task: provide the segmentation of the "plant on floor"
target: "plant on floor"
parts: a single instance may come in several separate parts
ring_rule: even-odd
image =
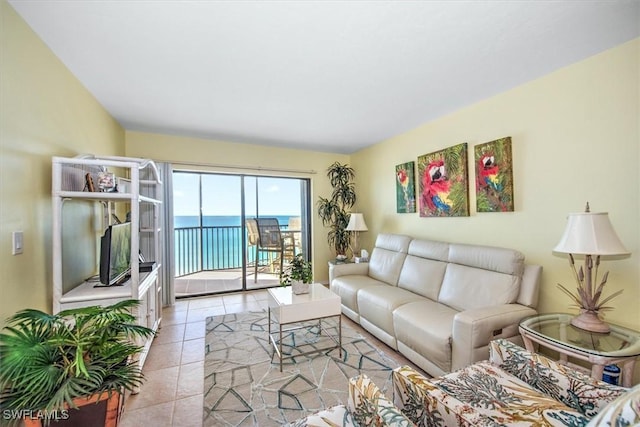
[[[349,218],[350,214],[349,209],[354,206],[356,199],[355,185],[353,181],[355,177],[355,173],[354,169],[345,164],[334,162],[327,170],[327,175],[333,190],[330,198],[319,197],[317,204],[318,208],[318,214],[322,221],[324,226],[329,226],[330,230],[327,236],[327,241],[337,255],[346,255],[350,242],[350,233],[346,229],[349,222]]]
[[[304,258],[303,254],[300,253],[295,255],[289,264],[280,275],[280,284],[283,286],[291,285],[295,281],[299,281],[306,284],[312,283],[313,278],[312,267],[312,263]]]
[[[82,398],[97,394],[132,391],[143,382],[143,376],[135,357],[143,348],[135,343],[136,338],[147,338],[155,334],[152,330],[137,324],[135,316],[130,313],[139,305],[139,300],[125,300],[107,307],[95,306],[66,310],[53,315],[32,309],[23,310],[10,317],[0,336],[0,390],[2,397],[2,410],[31,411],[62,411],[69,407],[76,408],[75,398]]]

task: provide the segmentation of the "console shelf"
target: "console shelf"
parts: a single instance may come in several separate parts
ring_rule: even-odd
[[[147,159],[85,155],[72,158],[56,157],[52,158],[52,180],[53,302],[53,313],[67,309],[95,305],[108,305],[127,299],[136,299],[141,302],[136,314],[141,325],[157,330],[161,321],[161,285],[159,279],[162,267],[160,262],[162,225],[161,221],[162,185],[155,163]],[[130,261],[131,270],[129,279],[121,285],[108,287],[93,287],[100,282],[97,276],[91,277],[97,273],[100,250],[99,240],[105,229],[119,219],[116,213],[131,222]],[[110,177],[117,185],[115,191],[97,191],[100,177],[107,171],[115,175]],[[144,254],[146,259],[157,263],[152,271],[139,272],[139,253]],[[147,351],[150,345],[152,338],[143,344]],[[140,356],[140,364],[144,362],[146,352]],[[77,241],[84,243],[76,248]]]

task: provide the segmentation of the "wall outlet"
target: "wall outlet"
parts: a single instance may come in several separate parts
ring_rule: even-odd
[[[12,254],[15,255],[22,254],[23,252],[23,232],[21,231],[14,231],[12,234]]]

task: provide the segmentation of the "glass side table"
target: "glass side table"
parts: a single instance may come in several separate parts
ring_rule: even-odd
[[[606,334],[594,333],[574,327],[569,323],[574,315],[566,314],[543,314],[528,317],[522,320],[519,325],[519,330],[527,350],[534,352],[534,342],[560,353],[560,363],[568,364],[568,357],[572,357],[589,362],[592,366],[591,377],[602,381],[604,366],[611,364],[619,364],[622,372],[622,386],[631,387],[636,359],[640,356],[640,332],[610,324],[611,332]]]

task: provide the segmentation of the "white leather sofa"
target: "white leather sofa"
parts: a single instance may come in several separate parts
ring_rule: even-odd
[[[489,357],[489,341],[502,338],[521,343],[518,328],[519,321],[527,316],[536,314],[542,266],[525,264],[523,253],[513,250],[488,246],[470,245],[415,239],[407,235],[379,234],[368,263],[351,263],[330,265],[329,277],[331,290],[341,297],[343,313],[433,376],[440,376]]]

